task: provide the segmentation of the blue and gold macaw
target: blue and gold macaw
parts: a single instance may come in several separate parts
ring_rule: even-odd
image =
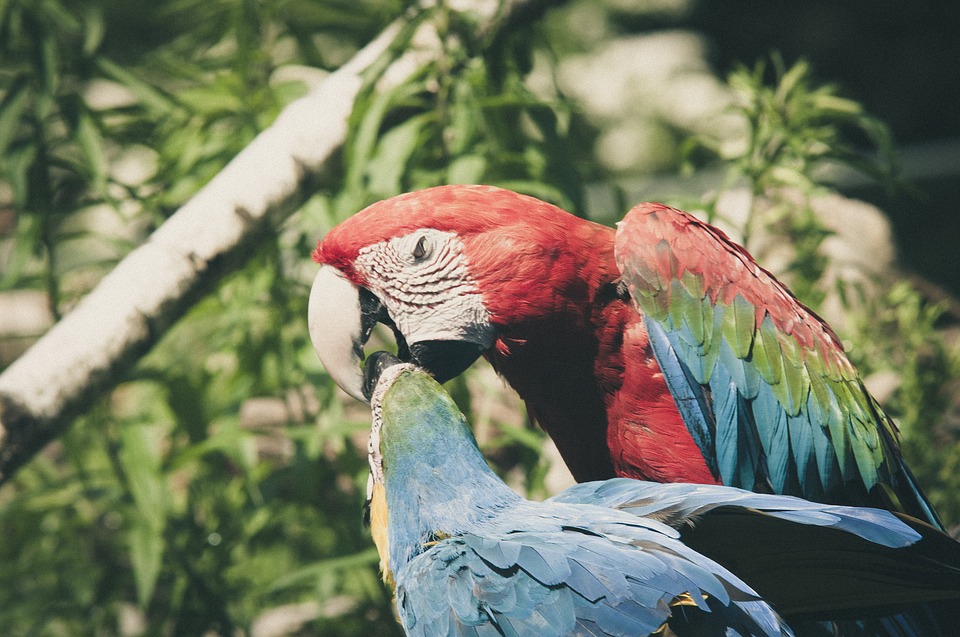
[[[366,364],[366,390],[372,397],[370,521],[385,580],[395,587],[399,616],[407,635],[623,635],[792,635],[779,613],[818,619],[867,607],[894,609],[913,601],[956,600],[960,594],[960,545],[926,524],[883,511],[816,504],[785,496],[763,495],[721,486],[652,483],[622,479],[580,484],[543,503],[521,499],[489,469],[461,412],[433,377],[386,354],[373,354]]]

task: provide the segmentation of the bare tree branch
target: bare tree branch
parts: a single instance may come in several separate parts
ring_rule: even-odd
[[[313,92],[288,106],[274,122],[140,246],[123,259],[74,309],[0,375],[0,482],[4,479],[56,434],[75,416],[105,392],[206,291],[230,271],[271,224],[294,210],[305,198],[308,179],[319,174],[346,138],[348,117],[361,84],[361,73],[386,51],[402,26],[395,22],[346,65],[326,78]]]
[[[148,238],[146,242],[128,255],[65,317],[0,375],[0,484],[48,442],[61,433],[77,415],[112,388],[136,362],[201,297],[253,253],[253,247],[281,220],[298,208],[322,180],[328,166],[347,138],[349,117],[363,82],[364,73],[385,56],[406,25],[405,19],[393,23],[311,93],[286,107],[271,127],[261,133],[213,179]],[[478,0],[468,4],[488,8],[479,28],[490,39],[501,28],[516,25],[518,16],[527,19],[550,4],[550,0],[507,0],[498,10],[487,0]],[[397,84],[442,52],[435,50],[426,56],[413,50],[394,62],[382,78],[388,84]]]

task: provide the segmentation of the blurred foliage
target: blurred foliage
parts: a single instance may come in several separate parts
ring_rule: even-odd
[[[376,93],[371,82],[354,113],[345,150],[346,170],[342,191],[336,196],[335,209],[339,216],[349,215],[367,204],[403,192],[445,183],[488,183],[543,198],[571,210],[583,210],[582,186],[573,151],[566,143],[571,106],[561,101],[547,102],[533,94],[523,81],[530,69],[531,33],[499,42],[496,48],[486,47],[466,15],[451,11],[441,4],[429,13],[436,27],[442,54],[402,85],[384,93]]]
[[[303,614],[288,630],[302,634],[347,635],[398,634],[388,591],[380,584],[375,551],[361,524],[368,412],[336,392],[311,350],[304,319],[312,269],[306,256],[325,230],[366,203],[413,188],[453,181],[492,181],[576,207],[581,199],[576,172],[562,148],[566,107],[537,100],[522,84],[532,42],[519,36],[489,50],[470,19],[439,6],[410,17],[434,22],[441,37],[434,62],[397,89],[381,94],[373,73],[356,108],[343,163],[343,189],[319,194],[263,244],[246,266],[193,308],[118,387],[0,491],[0,632],[6,635],[140,634],[149,635],[251,634],[275,611],[290,607]],[[16,232],[1,246],[11,257],[3,270],[2,288],[43,287],[57,312],[64,310],[217,172],[306,87],[301,81],[340,64],[407,7],[376,2],[181,1],[140,13],[118,3],[15,0],[0,5],[0,182],[12,188],[9,205],[16,213]],[[518,483],[543,496],[542,433],[529,430],[522,418],[511,426],[492,421],[486,447]],[[113,170],[132,154],[142,168],[135,179]],[[463,404],[471,400],[465,380],[450,386]],[[130,23],[145,33],[146,43],[130,39]],[[105,210],[111,218],[104,227],[91,212]]]
[[[780,235],[794,248],[795,256],[789,267],[793,292],[814,308],[822,302],[826,293],[820,286],[827,264],[818,248],[830,232],[810,207],[812,197],[827,191],[823,178],[825,169],[841,166],[854,169],[894,187],[897,167],[891,135],[884,124],[864,111],[861,105],[842,96],[835,85],[817,85],[807,62],[798,61],[788,69],[780,56],[773,54],[770,65],[762,61],[751,68],[741,67],[729,75],[728,82],[734,94],[734,112],[746,121],[745,141],[741,144],[723,145],[702,136],[691,137],[684,143],[684,153],[690,162],[708,157],[720,160],[726,168],[723,182],[705,205],[708,221],[714,222],[718,214],[717,204],[722,194],[732,188],[747,186],[751,199],[746,219],[740,227],[743,245],[750,249],[758,221],[763,224],[762,230]]]
[[[956,397],[960,388],[960,344],[948,338],[940,328],[947,310],[947,303],[927,300],[909,281],[898,281],[877,298],[870,300],[852,314],[855,320],[851,334],[851,358],[863,374],[882,372],[895,375],[898,384],[884,407],[901,428],[904,456],[943,520],[954,536],[959,536],[960,512],[960,433]]]
[[[396,16],[433,22],[439,36],[430,65],[393,90],[378,92],[378,73],[370,74],[352,118],[338,188],[318,194],[264,242],[246,265],[196,305],[118,387],[0,490],[0,633],[7,635],[136,635],[267,634],[263,623],[277,610],[292,609],[290,633],[336,635],[399,634],[369,536],[360,526],[368,413],[338,393],[316,360],[305,329],[306,301],[313,268],[306,257],[318,238],[338,221],[376,199],[439,183],[484,182],[519,190],[583,213],[583,175],[596,175],[586,144],[577,143],[579,113],[561,94],[545,100],[524,83],[541,36],[534,26],[492,45],[476,35],[476,23],[442,4],[414,13],[405,3],[370,0],[179,0],[156,7],[113,0],[0,0],[0,199],[15,212],[16,229],[0,241],[0,289],[43,288],[56,312],[62,312],[232,158],[323,70],[333,70]],[[850,130],[887,152],[890,144],[877,123],[829,87],[814,87],[805,66],[776,69],[772,87],[764,67],[740,71],[729,79],[752,131],[747,153],[721,159],[730,171],[730,184],[746,178],[757,197],[797,186],[807,197],[819,188],[815,167],[829,158],[881,173],[889,164],[866,161],[845,142]],[[939,309],[925,304],[911,287],[897,286],[856,322],[855,351],[864,370],[898,369],[903,380],[889,407],[903,425],[913,466],[947,519],[960,519],[956,440],[941,434],[948,386],[960,376],[960,365],[935,328]],[[539,452],[544,438],[520,416],[506,423],[491,415],[487,404],[502,387],[484,388],[476,375],[455,380],[448,388],[486,432],[483,449],[518,488],[542,497],[548,465]],[[798,262],[814,304],[823,231],[810,216],[809,205],[784,198],[768,222],[785,229],[808,263]],[[133,176],[119,168],[131,162],[140,167]]]
[[[960,479],[956,470],[960,461],[960,439],[955,422],[955,396],[960,384],[960,344],[950,342],[938,328],[946,305],[928,300],[908,281],[874,281],[884,294],[867,294],[862,285],[824,276],[830,262],[820,247],[831,232],[811,206],[812,198],[830,192],[827,169],[848,168],[878,180],[891,190],[900,187],[892,138],[885,124],[864,111],[861,105],[842,96],[837,86],[817,84],[809,65],[801,60],[788,68],[776,53],[769,64],[760,61],[752,68],[740,67],[727,79],[736,96],[734,110],[746,121],[746,141],[736,152],[721,151],[721,145],[703,137],[692,137],[684,144],[689,167],[698,162],[719,162],[726,170],[720,186],[700,204],[710,222],[719,218],[718,203],[729,190],[746,187],[750,195],[749,209],[740,230],[747,249],[758,226],[791,247],[794,255],[786,268],[792,290],[801,301],[818,312],[829,293],[837,293],[849,317],[850,328],[842,335],[850,357],[864,378],[879,371],[897,374],[897,385],[884,407],[901,429],[904,455],[947,525],[960,522]]]

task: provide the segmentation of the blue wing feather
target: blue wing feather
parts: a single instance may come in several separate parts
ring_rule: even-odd
[[[750,431],[758,432],[763,454],[766,460],[767,471],[774,493],[785,493],[790,468],[796,464],[789,436],[789,419],[794,418],[798,419],[802,416],[788,416],[784,410],[776,408],[761,398],[776,400],[768,385],[759,388],[751,409],[744,404],[745,419],[751,422],[745,427]],[[762,418],[766,424],[763,428],[755,425],[757,418]],[[797,449],[798,454],[802,456],[806,449]],[[741,402],[746,403],[745,398],[741,397]]]
[[[717,427],[716,444],[717,463],[723,484],[753,489],[754,465],[740,437],[740,421],[738,415],[738,404],[735,386],[730,384],[722,388],[715,378],[716,389],[712,395],[716,416]],[[741,476],[741,470],[746,472],[745,476]]]
[[[411,635],[466,635],[501,634],[518,636],[584,634],[623,636],[648,635],[660,629],[676,610],[675,602],[687,595],[714,624],[762,626],[750,635],[789,635],[781,621],[765,603],[756,604],[757,596],[735,576],[669,537],[650,529],[648,524],[611,524],[620,534],[613,542],[609,536],[597,534],[591,523],[578,530],[560,527],[555,521],[528,517],[526,526],[540,530],[503,534],[501,525],[492,537],[472,533],[442,540],[400,568],[396,575],[398,609],[406,631]],[[495,565],[485,557],[517,554],[515,563]],[[519,545],[519,550],[503,550],[509,544]]]
[[[655,357],[680,413],[711,472],[716,476],[720,475],[717,463],[717,450],[722,447],[714,443],[716,427],[713,411],[703,386],[696,379],[688,366],[677,355],[677,349],[672,342],[678,339],[667,334],[659,324],[646,316],[644,320]]]
[[[616,262],[649,335],[651,348],[688,430],[714,476],[730,486],[762,488],[804,497],[901,510],[943,527],[901,459],[895,427],[869,395],[835,335],[822,320],[796,300],[771,274],[759,267],[745,251],[715,229],[685,213],[657,204],[640,204],[617,225]],[[735,401],[728,396],[729,378],[742,399]]]
[[[679,483],[665,484],[620,478],[603,481],[577,483],[546,502],[590,504],[625,511],[642,518],[658,520],[678,529],[719,507],[738,507],[755,511],[799,524],[830,527],[856,535],[871,542],[893,548],[908,546],[919,540],[921,536],[890,512],[878,509],[821,504],[790,496],[754,493],[750,491],[717,485],[703,485]]]
[[[714,442],[716,426],[714,414],[703,386],[697,380],[689,368],[677,355],[677,346],[673,344],[679,338],[668,334],[660,325],[646,316],[644,322],[647,329],[655,357],[664,374],[664,378],[683,418],[708,467],[715,476],[721,475],[718,469],[717,451],[725,447]]]

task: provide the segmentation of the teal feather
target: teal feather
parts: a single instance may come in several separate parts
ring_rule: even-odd
[[[623,479],[577,485],[541,504],[516,497],[485,464],[463,416],[438,384],[427,375],[406,366],[379,384],[373,396],[389,522],[390,565],[394,571],[399,615],[408,635],[602,635],[635,636],[666,630],[696,634],[789,635],[791,631],[745,581],[684,541],[724,555],[738,546],[749,557],[769,526],[785,525],[798,542],[816,528],[855,547],[840,556],[854,565],[878,552],[894,560],[900,551],[920,546],[920,535],[889,512],[818,504],[783,496],[762,495],[728,487],[681,484],[663,485]],[[758,578],[773,571],[792,574],[785,585],[772,588],[782,605],[810,611],[810,599],[820,600],[819,587],[792,582],[794,574],[819,569],[809,555],[785,551],[783,561],[746,560]],[[876,581],[859,572],[841,582],[856,600],[860,588],[882,596],[890,576]],[[751,530],[742,535],[724,525],[744,521]],[[960,579],[959,569],[944,569],[950,587]],[[729,375],[720,370],[713,381],[734,386]],[[745,402],[734,390],[731,401]],[[717,522],[725,532],[713,536]],[[960,593],[944,586],[943,595]]]
[[[747,456],[744,444],[740,437],[740,431],[736,387],[729,383],[725,388],[716,383],[712,395],[716,417],[717,463],[723,484],[748,489],[753,488],[753,460]],[[740,471],[742,467],[748,467],[746,484]]]
[[[406,631],[412,635],[468,635],[493,631],[521,636],[574,634],[578,630],[596,630],[597,635],[646,635],[658,630],[668,621],[684,622],[671,605],[689,593],[698,607],[683,610],[723,626],[757,626],[756,635],[784,635],[790,633],[767,605],[756,602],[757,595],[733,574],[678,542],[675,532],[657,522],[589,504],[533,503],[518,498],[487,467],[463,418],[441,387],[423,373],[402,371],[379,398],[380,436],[388,516],[390,563],[396,583],[398,609]]]
[[[766,460],[769,479],[775,493],[784,493],[788,475],[788,467],[792,459],[789,439],[788,416],[786,412],[778,409],[772,420],[766,422],[765,427],[756,429],[760,432],[760,440]]]
[[[756,367],[749,361],[736,356],[728,343],[725,341],[720,345],[719,363],[727,369],[742,396],[747,399],[755,398],[759,389],[761,379]]]
[[[810,499],[822,502],[824,490],[818,475],[814,436],[821,431],[821,425],[810,416],[815,408],[809,406],[807,411],[796,416],[788,417],[788,426],[790,441],[790,447],[797,476],[798,486],[794,491],[786,488],[782,492],[790,492],[808,494]],[[808,400],[813,402],[812,395]]]
[[[867,422],[852,415],[851,420],[851,429],[852,433],[850,445],[859,474],[865,486],[869,489],[879,482],[879,475],[878,468],[884,460],[879,452],[877,434],[873,426],[873,420]]]
[[[717,235],[708,241],[703,236],[684,244],[647,239],[637,226],[627,253],[621,242],[617,259],[627,286],[644,319],[652,349],[680,413],[708,468],[725,484],[857,504],[888,506],[922,516],[935,525],[941,524],[900,459],[894,427],[871,398],[827,328],[741,252]],[[670,222],[647,215],[640,223],[651,229]],[[668,247],[680,250],[671,256]]]

